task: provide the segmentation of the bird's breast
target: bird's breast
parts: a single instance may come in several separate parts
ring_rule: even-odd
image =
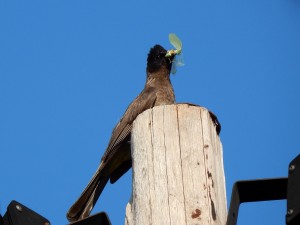
[[[156,94],[156,99],[155,106],[164,105],[174,104],[175,102],[175,97],[173,89],[171,85],[170,85],[163,87],[158,90]]]

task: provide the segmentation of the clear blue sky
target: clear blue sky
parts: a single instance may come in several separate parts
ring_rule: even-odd
[[[171,1],[136,2],[130,1],[15,1],[1,0],[0,5],[0,125],[1,173],[0,200],[1,214],[5,214],[7,205],[14,199],[33,209],[50,220],[55,225],[66,224],[65,212],[81,192],[94,172],[106,147],[112,130],[128,105],[143,88],[145,80],[146,55],[153,44],[160,44],[169,49],[168,33],[174,32],[182,39],[185,64],[172,79],[176,95],[177,102],[189,102],[201,105],[213,111],[218,117],[222,125],[221,138],[223,145],[228,203],[230,199],[232,185],[236,180],[287,176],[287,164],[300,153],[299,134],[300,116],[300,2],[296,0],[212,1]],[[131,172],[114,185],[108,185],[93,212],[106,211],[114,225],[124,224],[125,207],[131,194]],[[284,224],[285,201],[245,205],[241,207],[239,222],[244,225]]]

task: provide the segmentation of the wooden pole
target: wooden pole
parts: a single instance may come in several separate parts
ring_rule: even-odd
[[[227,213],[225,183],[223,164],[222,147],[214,125],[207,110],[201,107],[191,106],[187,104],[180,104],[176,105],[160,106],[146,111],[137,117],[134,123],[132,133],[133,185],[132,198],[127,206],[126,211],[125,225],[221,225],[225,225]]]

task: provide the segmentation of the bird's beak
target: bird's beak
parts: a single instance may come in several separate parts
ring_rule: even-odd
[[[172,49],[170,50],[168,50],[165,56],[165,57],[169,58],[173,56],[177,55],[181,53],[181,50],[177,49],[176,50]]]

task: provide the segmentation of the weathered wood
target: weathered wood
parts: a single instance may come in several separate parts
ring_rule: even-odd
[[[207,110],[201,107],[192,106],[185,104],[177,104],[179,105],[160,106],[146,111],[137,117],[134,123],[132,134],[133,182],[132,200],[127,204],[125,225],[194,225],[198,224],[209,225],[224,225],[226,221],[227,210],[226,205],[225,182],[223,164],[222,147],[214,125]]]

